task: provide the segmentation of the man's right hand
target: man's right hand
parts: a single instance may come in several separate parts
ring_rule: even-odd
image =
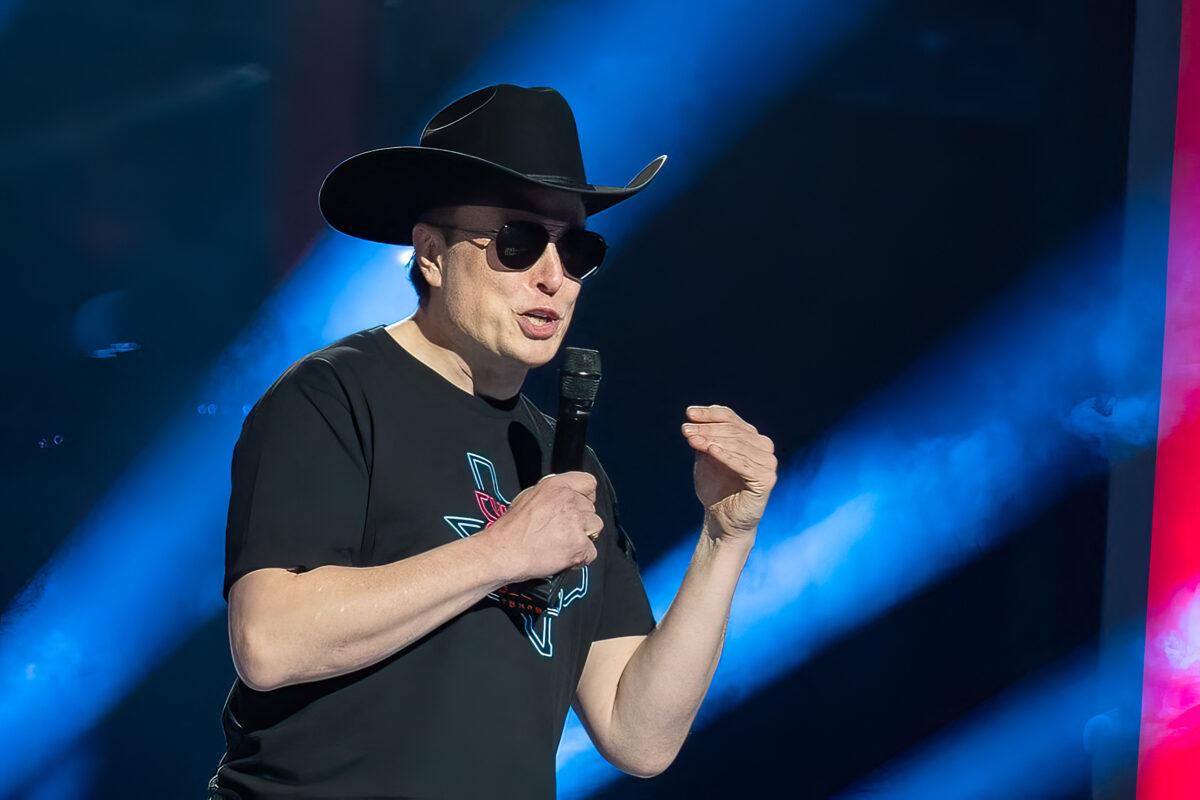
[[[595,508],[597,483],[592,473],[579,471],[547,475],[518,494],[501,517],[475,536],[484,536],[496,548],[511,582],[554,575],[563,570],[591,563],[598,556],[594,541],[601,531],[604,523]]]

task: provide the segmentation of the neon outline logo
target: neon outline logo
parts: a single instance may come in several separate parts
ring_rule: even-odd
[[[474,495],[478,508],[484,519],[448,515],[443,518],[460,538],[466,538],[491,525],[507,511],[510,503],[501,492],[494,464],[486,457],[468,452],[466,456],[474,481]],[[576,571],[579,575],[579,584],[569,589],[559,588],[557,601],[542,614],[538,624],[529,613],[520,612],[527,637],[538,654],[547,657],[553,657],[553,622],[567,606],[587,595],[589,583],[589,567],[586,565]],[[487,597],[499,603],[502,599],[497,592],[490,592]]]

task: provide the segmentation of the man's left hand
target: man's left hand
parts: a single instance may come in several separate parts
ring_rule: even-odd
[[[732,540],[754,539],[770,493],[776,482],[776,461],[773,442],[725,405],[689,406],[686,411],[686,421],[681,427],[684,437],[696,452],[694,475],[696,494],[705,510],[706,527],[713,539]]]

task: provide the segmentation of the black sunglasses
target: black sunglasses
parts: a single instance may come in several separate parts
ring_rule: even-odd
[[[536,222],[516,219],[505,224],[499,229],[475,229],[437,223],[427,223],[438,227],[485,235],[496,241],[498,260],[508,269],[520,271],[528,269],[539,259],[549,242],[554,241],[566,273],[575,279],[581,281],[593,274],[600,266],[606,253],[607,245],[603,237],[596,232],[580,228],[570,228],[556,238],[547,228]]]

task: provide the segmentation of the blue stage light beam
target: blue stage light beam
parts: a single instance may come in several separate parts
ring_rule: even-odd
[[[839,796],[839,800],[925,800],[929,798],[975,798],[984,797],[1025,798],[1066,796],[1092,781],[1091,754],[1112,746],[1117,731],[1126,726],[1114,710],[1103,709],[1100,703],[1140,677],[1141,638],[1127,634],[1124,646],[1130,656],[1125,663],[1136,668],[1102,666],[1095,651],[1083,650],[1039,672],[931,738],[914,751],[890,763]]]
[[[563,94],[574,111],[590,182],[623,186],[649,159],[666,153],[670,160],[651,186],[634,200],[605,212],[596,223],[606,236],[617,238],[650,217],[657,208],[686,192],[697,174],[733,140],[760,119],[826,57],[870,20],[878,0],[777,0],[749,5],[737,0],[710,0],[699,5],[668,0],[618,0],[602,3],[573,0],[534,9],[510,26],[459,83],[446,88],[445,102],[486,85],[505,82],[528,86],[551,86]]]
[[[833,431],[808,459],[782,472],[734,599],[723,656],[695,727],[703,727],[725,710],[793,670],[835,638],[872,619],[957,566],[976,557],[1070,485],[1108,465],[1108,459],[1148,443],[1155,435],[1158,372],[1154,354],[1162,324],[1161,288],[1123,264],[1116,220],[1042,267],[1032,279],[946,347],[926,359]],[[620,774],[600,758],[572,713],[558,753],[558,788],[563,798],[584,798]],[[662,620],[686,570],[694,545],[693,537],[646,571],[643,577],[657,618]]]
[[[232,346],[196,395],[203,401],[180,409],[161,437],[150,446],[14,602],[0,622],[0,765],[0,786],[17,786],[97,721],[166,653],[198,626],[222,611],[223,537],[231,455],[247,407],[244,398],[257,398],[294,359],[346,334],[393,318],[395,309],[415,306],[415,295],[401,267],[411,251],[339,236],[325,237],[281,292],[265,307],[257,323]]]
[[[0,0],[0,32],[4,29],[10,21],[12,17],[16,14],[21,4],[18,0]]]
[[[1088,781],[1088,766],[1084,751],[1084,727],[1097,710],[1095,704],[1100,691],[1093,657],[1084,656],[1011,691],[922,746],[918,752],[884,768],[840,797],[844,800],[871,798],[894,800],[924,800],[928,798],[1019,797],[1058,797]]]
[[[81,798],[94,797],[98,771],[101,767],[100,756],[92,742],[85,740],[77,743],[70,751],[60,755],[51,766],[44,770],[25,786],[5,787],[18,790],[21,800],[77,800]]]
[[[0,618],[0,687],[7,702],[0,710],[0,745],[9,757],[0,766],[0,785],[14,785],[92,724],[163,655],[194,627],[220,611],[221,536],[228,493],[229,458],[247,398],[255,398],[292,360],[352,330],[396,318],[396,309],[416,304],[399,268],[410,251],[362,243],[334,234],[323,237],[298,273],[265,309],[262,319],[233,344],[198,396],[200,403],[182,411]],[[641,210],[608,211],[605,232],[611,239],[687,186],[687,179],[761,111],[757,106],[802,77],[804,71],[851,33],[874,3],[827,0],[759,5],[751,15],[728,0],[686,10],[661,0],[642,3],[623,0],[601,6],[572,3],[541,9],[513,28],[477,66],[464,90],[500,81],[551,84],[565,93],[578,115],[590,177],[623,174],[663,151],[679,159],[639,200]]]

